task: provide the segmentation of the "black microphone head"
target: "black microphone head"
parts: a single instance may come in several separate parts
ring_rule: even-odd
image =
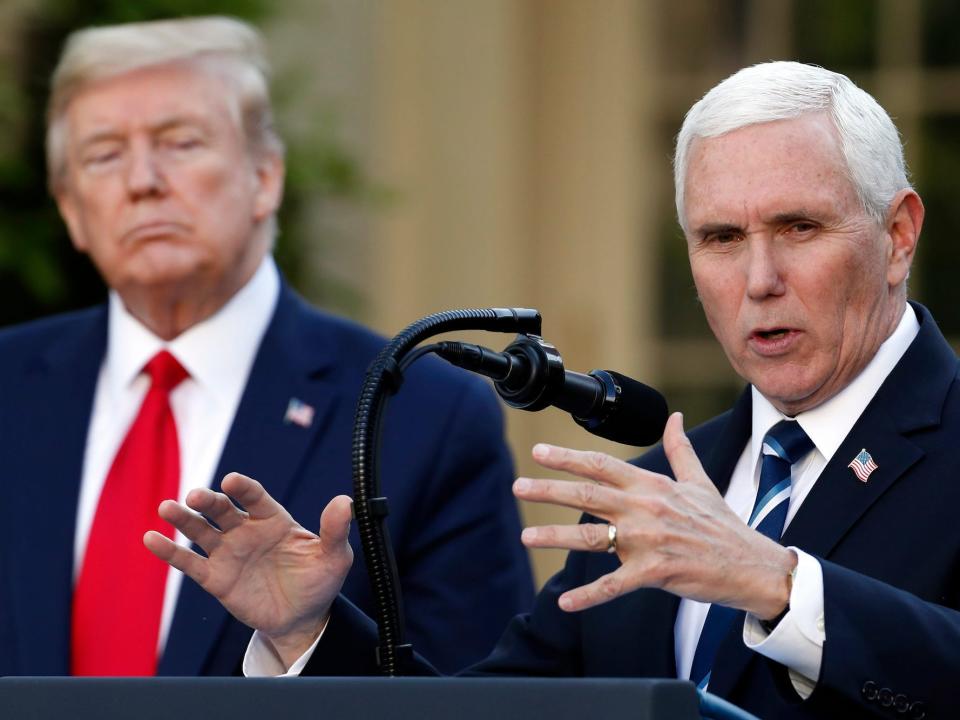
[[[668,416],[668,408],[665,398],[656,390],[640,382],[616,372],[600,370],[589,373],[606,384],[611,381],[617,389],[617,399],[614,406],[609,412],[598,418],[574,418],[576,422],[593,434],[612,441],[633,446],[645,446],[655,444],[662,436]]]

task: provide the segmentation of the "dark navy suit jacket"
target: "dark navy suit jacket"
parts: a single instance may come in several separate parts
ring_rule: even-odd
[[[742,613],[721,646],[708,689],[765,718],[956,717],[960,709],[960,410],[957,358],[925,309],[915,305],[921,322],[920,333],[829,462],[783,536],[783,544],[799,547],[821,559],[824,577],[826,641],[816,691],[804,702],[794,693],[785,668],[746,648],[742,641]],[[659,589],[643,589],[584,612],[569,614],[558,610],[557,597],[565,590],[591,581],[617,567],[615,555],[571,552],[564,569],[549,582],[538,597],[532,613],[514,618],[493,654],[471,671],[484,674],[555,676],[675,677],[674,630],[679,598]],[[324,638],[306,670],[318,674],[364,674],[372,671],[370,623],[344,600],[338,600]],[[723,493],[751,431],[751,397],[747,390],[732,410],[688,433],[710,477]],[[846,465],[865,447],[879,466],[864,484]],[[642,467],[670,475],[663,451],[658,446],[635,462]],[[414,672],[431,672],[427,665],[419,665]]]
[[[401,390],[386,407],[381,460],[381,488],[390,501],[389,525],[404,593],[408,638],[452,671],[484,657],[511,616],[529,608],[534,593],[528,560],[519,540],[519,516],[509,487],[514,478],[497,399],[484,382],[437,360],[423,360],[411,366]],[[0,337],[0,674],[57,675],[68,673],[75,514],[87,432],[95,386],[106,345],[107,311],[106,306],[6,329]],[[352,494],[351,451],[353,417],[365,370],[385,341],[359,326],[314,310],[283,285],[278,306],[259,349],[215,475],[214,488],[228,471],[238,471],[258,479],[306,528],[317,530],[321,509],[336,493]],[[236,673],[251,631],[230,617],[219,603],[185,578],[158,673],[169,675],[216,675]],[[371,595],[355,527],[351,538],[357,558],[343,591],[361,607],[372,613]],[[289,399],[296,398],[316,409],[310,428],[283,422]]]

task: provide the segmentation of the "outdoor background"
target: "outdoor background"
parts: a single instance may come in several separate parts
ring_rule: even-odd
[[[0,326],[100,301],[105,291],[86,260],[74,254],[45,190],[42,118],[49,74],[66,32],[83,25],[188,14],[227,13],[251,19],[264,31],[275,69],[274,98],[288,150],[289,178],[278,257],[287,278],[309,299],[391,335],[420,316],[449,308],[514,305],[540,308],[545,338],[559,348],[569,369],[613,368],[658,387],[692,425],[726,407],[741,387],[707,328],[697,304],[672,206],[671,145],[685,110],[711,86],[744,65],[775,58],[809,61],[847,73],[889,109],[905,138],[908,161],[928,211],[910,294],[930,306],[949,337],[960,342],[959,211],[954,184],[960,161],[960,4],[945,0],[303,0],[0,0]],[[626,458],[636,451],[593,439],[557,411],[507,415],[519,472],[535,473],[528,450],[537,439],[605,450]],[[540,582],[563,561],[560,551],[540,551],[535,558]],[[528,506],[529,523],[576,516]],[[486,336],[484,343],[500,349],[509,338]]]

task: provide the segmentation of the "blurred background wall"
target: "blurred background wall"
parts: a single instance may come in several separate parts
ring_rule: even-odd
[[[960,224],[953,177],[960,165],[960,5],[946,0],[287,0],[141,0],[137,1],[2,0],[0,18],[0,323],[7,324],[100,300],[104,291],[85,260],[74,256],[44,189],[41,119],[48,75],[65,32],[85,24],[215,12],[241,15],[263,28],[275,67],[275,101],[288,144],[290,177],[278,256],[287,278],[311,300],[391,335],[422,315],[455,307],[523,305],[542,310],[545,338],[558,346],[569,369],[616,368],[662,389],[690,426],[726,407],[742,386],[708,332],[695,297],[672,204],[671,145],[685,110],[711,86],[744,65],[771,59],[798,59],[844,72],[877,97],[896,120],[905,138],[908,160],[928,211],[911,294],[930,306],[949,336],[960,340],[960,251],[955,240]],[[631,456],[635,450],[594,440],[557,411],[508,415],[510,439],[521,473],[536,473],[528,449],[539,439]],[[559,551],[541,551],[534,559],[541,582],[563,562]],[[553,509],[526,507],[529,523],[576,517]],[[484,343],[501,348],[509,338],[487,337]]]

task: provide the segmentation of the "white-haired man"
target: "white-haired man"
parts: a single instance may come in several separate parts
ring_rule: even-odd
[[[479,672],[507,674],[682,677],[768,718],[947,717],[960,707],[955,669],[960,665],[960,536],[955,519],[960,493],[958,361],[927,310],[906,300],[906,282],[924,217],[920,198],[908,184],[897,130],[878,103],[841,74],[797,63],[767,63],[742,70],[714,88],[690,110],[679,135],[675,162],[678,213],[687,241],[692,272],[709,323],[733,366],[750,384],[732,410],[685,434],[679,413],[668,421],[663,445],[629,465],[607,456],[539,445],[533,456],[545,468],[572,471],[584,482],[518,479],[513,492],[523,499],[581,508],[587,514],[579,525],[526,528],[525,545],[570,548],[568,564],[542,591],[531,614],[516,619]],[[290,667],[315,642],[304,671],[329,674],[371,672],[374,639],[356,610],[333,593],[344,571],[347,503],[336,497],[326,508],[319,538],[311,536],[312,573],[293,577],[271,555],[291,552],[296,543],[271,546],[260,528],[208,491],[191,494],[187,504],[229,527],[217,531],[171,501],[160,513],[211,549],[209,560],[176,547],[155,533],[146,538],[152,550],[206,583],[237,615],[262,631],[251,647],[251,670],[267,645]],[[250,578],[293,581],[303,605],[262,618],[237,591],[228,596],[219,589],[242,570]],[[234,476],[223,487],[280,528],[290,521],[251,479]],[[268,552],[258,558],[222,551],[249,542]]]
[[[211,17],[86,29],[70,36],[52,81],[47,140],[50,186],[76,249],[89,255],[111,290],[108,305],[0,332],[0,463],[4,477],[3,588],[0,598],[0,674],[152,675],[228,674],[237,671],[250,634],[200,588],[145,552],[141,536],[156,523],[158,501],[213,485],[230,469],[256,474],[302,523],[314,524],[329,495],[349,491],[352,418],[365,369],[384,341],[362,328],[311,309],[283,282],[270,255],[284,180],[283,146],[273,128],[264,57],[257,32],[239,20]],[[486,654],[505,620],[528,605],[533,590],[528,561],[513,537],[520,524],[509,486],[512,472],[497,402],[490,389],[438,363],[413,369],[384,422],[391,432],[383,447],[384,487],[391,500],[390,526],[406,597],[409,635],[441,654],[448,669],[462,666]],[[373,603],[363,568],[357,565],[345,591],[369,610]]]

